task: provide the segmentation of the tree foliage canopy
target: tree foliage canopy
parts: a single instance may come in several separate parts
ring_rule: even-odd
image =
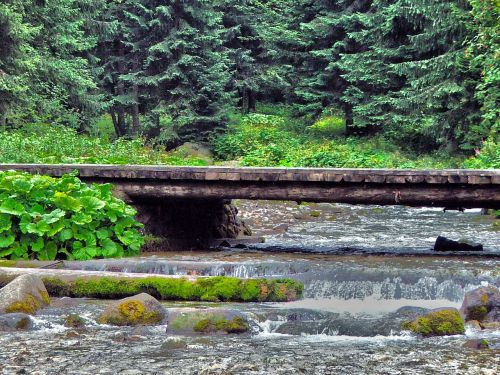
[[[481,147],[483,141],[497,142],[498,127],[500,66],[499,28],[500,6],[497,0],[293,0],[165,0],[4,0],[0,5],[0,125],[15,125],[28,122],[56,122],[85,131],[102,113],[109,113],[117,137],[142,135],[170,147],[191,139],[206,140],[226,125],[229,113],[237,109],[252,113],[258,101],[293,104],[296,116],[306,116],[311,122],[326,114],[344,118],[350,135],[383,132],[389,139],[415,150],[456,149],[471,150]]]

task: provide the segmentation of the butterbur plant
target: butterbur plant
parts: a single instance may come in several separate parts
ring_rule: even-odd
[[[59,259],[80,260],[137,255],[145,240],[140,232],[142,225],[133,218],[137,211],[112,195],[112,184],[100,184],[86,185],[73,174],[64,175],[60,178],[10,171],[0,172],[0,258],[52,260]]]

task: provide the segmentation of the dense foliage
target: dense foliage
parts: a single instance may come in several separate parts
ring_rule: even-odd
[[[104,137],[93,137],[78,134],[75,130],[65,127],[40,124],[22,127],[16,130],[5,132],[0,131],[0,163],[39,163],[54,164],[58,163],[118,164],[161,164],[174,165],[178,164],[195,165],[206,165],[205,161],[201,159],[184,155],[180,151],[167,154],[156,148],[146,147],[141,139],[128,140],[123,138],[111,141]]]
[[[166,0],[56,0],[52,1],[4,0],[0,6],[0,125],[8,129],[32,122],[58,123],[88,132],[104,113],[111,119],[116,137],[144,137],[170,149],[192,139],[207,141],[226,126],[229,114],[237,108],[246,113],[255,111],[259,103],[270,102],[294,106],[294,117],[304,118],[302,131],[323,117],[336,118],[345,125],[347,136],[382,137],[412,152],[433,152],[444,150],[472,155],[485,145],[498,143],[500,62],[499,55],[499,6],[497,0],[292,0]]]
[[[135,210],[112,195],[112,184],[87,185],[71,174],[58,179],[49,177],[16,172],[0,172],[0,258],[15,259],[38,259],[42,260],[71,259],[82,260],[98,257],[115,257],[138,254],[144,240],[139,231],[142,225],[134,220]]]
[[[339,137],[334,134],[339,131],[338,120],[334,117],[327,117],[301,131],[302,125],[293,124],[293,120],[284,116],[257,114],[250,114],[243,117],[229,127],[226,134],[217,138],[214,143],[214,149],[219,160],[237,160],[243,166],[323,167],[348,168],[445,168],[466,166],[463,159],[454,157],[445,153],[430,155],[421,155],[405,153],[382,137],[361,138],[357,137]],[[481,160],[475,158],[467,161],[467,166],[481,168],[500,167],[499,160],[487,160],[486,152]],[[492,146],[492,151],[498,156],[500,148]]]

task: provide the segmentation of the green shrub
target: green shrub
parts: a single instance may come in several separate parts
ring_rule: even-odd
[[[83,260],[99,257],[116,257],[138,254],[144,240],[139,230],[143,225],[134,220],[136,210],[112,195],[112,185],[106,184],[89,186],[73,175],[68,175],[58,178],[11,171],[0,172],[0,258],[15,259],[38,259],[42,260],[69,259]]]
[[[412,331],[425,337],[451,335],[464,334],[465,332],[464,322],[457,309],[443,309],[436,311],[432,311],[417,318],[413,321],[403,322],[402,327],[403,329]]]
[[[328,137],[340,136],[344,134],[346,130],[346,123],[345,119],[339,116],[332,115],[332,116],[321,117],[320,119],[316,121],[313,125],[309,126],[308,130],[315,134],[322,136],[330,136]]]
[[[466,160],[463,164],[463,168],[480,169],[494,168],[496,169],[500,168],[500,142],[495,142],[492,138],[484,143],[482,148],[479,152],[479,154]]]
[[[233,116],[231,123],[226,132],[213,141],[215,155],[218,160],[237,160],[241,166],[321,167],[342,168],[457,168],[463,163],[463,157],[440,152],[429,154],[411,154],[403,152],[397,145],[380,135],[369,137],[343,137],[337,136],[346,129],[344,119],[332,115],[322,118],[310,127],[299,124],[298,120],[288,117],[290,113],[282,116],[258,114],[251,114],[244,116]],[[482,152],[483,158],[493,159],[488,148]],[[478,168],[484,168],[486,164],[475,161]]]

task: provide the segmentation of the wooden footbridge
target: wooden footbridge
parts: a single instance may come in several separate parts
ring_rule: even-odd
[[[77,170],[81,179],[87,182],[109,182],[115,184],[119,194],[131,202],[169,200],[220,200],[241,199],[282,200],[362,204],[451,207],[452,208],[491,208],[500,209],[500,170],[410,170],[374,169],[250,168],[208,167],[129,166],[117,165],[52,165],[30,164],[0,164],[0,170],[15,170],[48,175],[56,177]]]

